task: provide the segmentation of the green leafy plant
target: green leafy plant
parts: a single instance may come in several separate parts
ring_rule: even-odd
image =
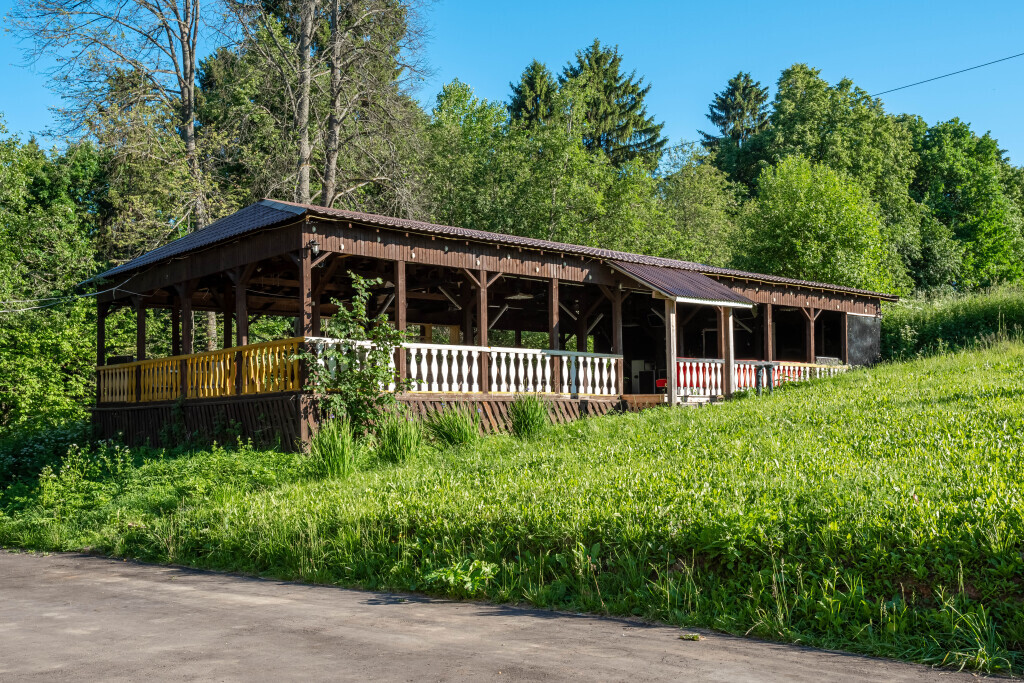
[[[380,279],[366,279],[352,272],[353,293],[348,304],[335,300],[338,310],[324,325],[325,338],[312,342],[311,347],[298,354],[309,366],[309,379],[305,389],[313,391],[324,414],[347,417],[357,432],[364,433],[395,404],[395,391],[407,390],[412,384],[400,382],[395,373],[393,362],[395,351],[404,340],[404,334],[390,324],[385,313],[372,317],[368,313],[372,287],[381,284]]]
[[[345,479],[355,471],[356,444],[352,431],[351,421],[346,416],[322,421],[310,444],[310,459],[314,471],[319,477],[334,479]]]
[[[409,418],[403,411],[396,409],[384,414],[377,423],[375,432],[377,457],[382,461],[390,463],[402,463],[419,449],[422,442],[422,432],[419,422]]]
[[[549,424],[548,410],[544,401],[535,395],[531,394],[522,394],[517,396],[508,409],[510,428],[513,434],[521,439],[528,439],[538,436]]]
[[[479,415],[466,409],[456,407],[452,407],[430,413],[423,422],[428,433],[434,440],[449,446],[461,446],[473,443],[481,436],[481,428]]]

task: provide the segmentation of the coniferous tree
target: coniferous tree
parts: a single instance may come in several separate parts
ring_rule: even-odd
[[[547,122],[553,114],[553,103],[558,85],[550,71],[543,63],[533,60],[523,72],[519,83],[510,83],[512,95],[508,108],[511,119],[523,122],[528,125]]]
[[[643,78],[637,78],[635,71],[625,75],[621,70],[622,58],[617,48],[604,48],[597,39],[587,49],[577,52],[575,60],[566,65],[559,80],[563,86],[571,82],[580,87],[585,101],[587,128],[583,136],[584,145],[591,150],[602,149],[616,167],[638,158],[651,168],[657,166],[667,139],[660,136],[665,123],[655,123],[653,116],[648,115],[644,101],[652,86],[643,84]]]
[[[765,130],[769,126],[768,89],[752,79],[750,74],[742,71],[729,80],[725,90],[716,93],[713,101],[708,108],[707,118],[718,130],[719,135],[699,131],[703,138],[703,145],[708,149],[715,149],[725,140],[730,140],[739,148],[753,136]]]

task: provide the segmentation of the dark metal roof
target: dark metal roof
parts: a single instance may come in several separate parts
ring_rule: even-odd
[[[635,279],[639,282],[669,297],[688,300],[693,303],[732,305],[744,307],[752,306],[753,302],[727,286],[701,273],[662,266],[655,266],[617,261],[611,261],[612,267]]]
[[[163,245],[136,258],[100,274],[93,279],[101,279],[129,272],[150,265],[270,226],[297,220],[306,213],[305,209],[293,205],[263,200],[218,220],[206,227]]]
[[[603,260],[681,270],[714,276],[733,277],[800,286],[890,300],[897,299],[892,295],[825,283],[806,281],[772,275],[715,267],[697,263],[598,248],[430,223],[420,221],[268,199],[264,199],[206,227],[105,272],[97,277],[104,278],[121,274],[264,228],[293,221],[303,216],[340,219],[371,225],[483,242],[558,252]]]

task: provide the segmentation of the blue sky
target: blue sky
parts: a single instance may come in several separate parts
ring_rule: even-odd
[[[710,97],[741,69],[772,87],[782,69],[797,61],[816,66],[831,83],[845,76],[873,93],[1024,51],[1024,2],[820,2],[614,2],[599,0],[572,2],[521,0],[515,3],[457,0],[440,0],[426,10],[430,37],[425,54],[434,72],[419,91],[420,98],[428,108],[442,84],[456,78],[470,84],[481,98],[503,100],[526,64],[535,57],[557,72],[576,51],[596,39],[619,46],[627,68],[644,76],[653,87],[648,98],[648,110],[666,124],[665,131],[672,141],[697,139],[697,130],[708,126],[704,117]],[[931,123],[959,116],[980,132],[991,131],[1016,164],[1024,164],[1024,132],[1020,112],[1024,111],[1024,57],[882,97],[889,111],[917,113]],[[9,129],[25,134],[45,129],[50,120],[47,108],[57,101],[45,88],[45,75],[11,65],[21,60],[17,46],[9,35],[0,36],[0,105]],[[12,0],[0,0],[0,13],[6,14]]]

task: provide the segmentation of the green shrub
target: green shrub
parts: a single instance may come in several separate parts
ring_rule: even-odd
[[[404,412],[394,410],[387,413],[379,420],[376,432],[376,452],[379,460],[390,463],[399,463],[403,462],[420,448],[422,441],[422,432],[418,422],[409,418]]]
[[[348,417],[331,419],[322,423],[311,441],[310,448],[310,457],[313,470],[318,477],[333,479],[345,479],[355,471],[356,444],[353,435],[351,422]]]
[[[1024,331],[1024,290],[1019,286],[1007,285],[972,294],[957,294],[927,298],[909,298],[885,307],[882,321],[881,340],[882,358],[889,360],[904,360],[964,348],[970,348],[1008,339],[1019,338]]]
[[[424,422],[427,431],[432,438],[439,442],[449,446],[461,446],[473,443],[480,437],[481,432],[480,419],[478,415],[470,410],[456,407],[452,407],[430,413]]]
[[[531,394],[522,394],[517,396],[509,407],[508,412],[511,430],[514,435],[521,439],[530,439],[540,434],[549,424],[547,405],[538,396]]]

